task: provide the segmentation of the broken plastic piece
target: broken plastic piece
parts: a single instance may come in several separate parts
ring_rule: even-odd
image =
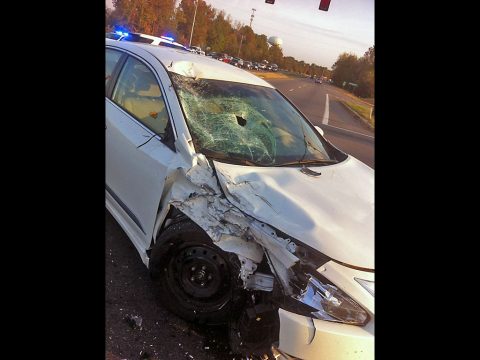
[[[133,315],[126,315],[124,318],[124,319],[131,328],[134,329],[136,328],[141,329],[143,319],[139,316]]]

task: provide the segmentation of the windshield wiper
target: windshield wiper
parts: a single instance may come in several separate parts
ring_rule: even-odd
[[[201,154],[202,153],[208,158],[221,161],[223,160],[227,160],[239,165],[257,166],[261,166],[263,167],[268,165],[261,164],[252,160],[244,159],[246,158],[239,157],[232,153],[224,152],[219,152],[206,149],[200,149]]]
[[[312,159],[310,160],[304,160],[288,162],[273,165],[273,166],[278,167],[288,166],[293,165],[318,165],[323,166],[321,165],[335,164],[339,162],[337,160],[329,159]]]

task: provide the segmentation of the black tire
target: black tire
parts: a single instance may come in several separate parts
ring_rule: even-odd
[[[215,245],[207,234],[196,224],[188,220],[171,225],[160,235],[151,254],[149,265],[151,278],[159,284],[159,300],[169,310],[185,320],[205,324],[221,324],[225,323],[242,308],[244,301],[244,293],[241,281],[238,276],[240,266],[237,255],[225,252]]]

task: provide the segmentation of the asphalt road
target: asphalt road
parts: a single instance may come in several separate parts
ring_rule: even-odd
[[[196,326],[181,319],[164,309],[158,299],[161,294],[149,277],[148,271],[141,260],[135,248],[121,228],[108,211],[105,209],[105,233],[106,251],[105,255],[106,287],[106,360],[139,359],[161,360],[165,359],[178,360],[205,360],[234,359],[228,348],[227,329],[220,327],[204,327]]]
[[[107,210],[105,210],[106,272],[106,360],[139,359],[160,360],[164,359],[213,360],[236,359],[228,350],[225,328],[211,328],[195,326],[186,322],[164,309],[157,299],[161,294],[149,279],[147,270],[129,239]],[[316,84],[309,79],[268,80],[285,95],[315,124],[323,128],[327,139],[336,146],[372,167],[374,166],[374,154],[373,133],[340,104],[337,97],[344,97],[341,91],[327,84]],[[323,124],[326,105],[326,94],[329,95],[329,107],[328,125]],[[141,326],[136,325],[132,317],[142,318]]]

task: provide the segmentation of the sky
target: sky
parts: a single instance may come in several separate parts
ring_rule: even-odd
[[[284,56],[292,56],[299,60],[330,68],[341,53],[346,52],[362,56],[369,47],[374,45],[374,0],[331,0],[328,12],[318,10],[320,0],[276,0],[274,5],[267,4],[264,0],[205,0],[206,3],[219,10],[223,10],[234,19],[248,26],[253,7],[256,9],[252,26],[253,31],[258,34],[280,37],[283,41],[282,47]],[[107,7],[113,8],[111,0],[106,0]]]

